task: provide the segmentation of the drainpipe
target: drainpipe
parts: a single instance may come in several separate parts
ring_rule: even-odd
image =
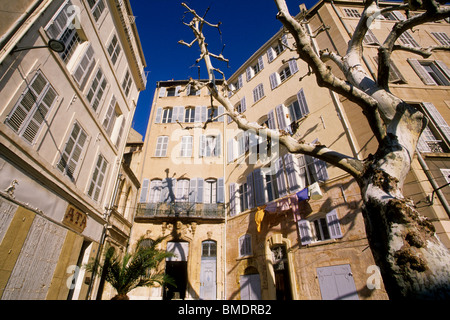
[[[431,185],[433,189],[433,193],[435,193],[436,193],[444,209],[449,217],[450,217],[450,208],[448,203],[441,191],[440,188],[435,181],[426,163],[418,150],[416,151],[419,162],[427,177],[427,178]],[[434,199],[430,199],[431,202]],[[433,194],[431,195],[434,196]]]
[[[225,210],[224,215],[225,220],[224,221],[223,244],[223,259],[224,263],[223,270],[224,270],[223,277],[223,300],[226,300],[226,285],[227,263],[226,254],[227,250],[226,243],[227,243],[226,239],[227,229],[227,206],[224,205]],[[223,151],[224,149],[223,158],[223,165],[224,187],[224,204],[226,203],[225,199],[226,189],[226,183],[225,185],[226,177],[226,158],[228,150],[227,151],[226,134],[226,123],[227,123],[226,119],[229,117],[225,116],[222,116],[224,117],[223,122]]]

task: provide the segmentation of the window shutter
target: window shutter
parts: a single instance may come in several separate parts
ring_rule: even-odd
[[[145,203],[147,200],[147,196],[149,185],[149,179],[144,179],[142,185],[141,195],[140,198],[139,202],[141,203]]]
[[[287,191],[285,175],[283,165],[282,158],[280,157],[275,161],[276,179],[279,195],[281,197],[287,195]]]
[[[396,18],[400,21],[402,21],[406,20],[405,16],[399,11],[394,11],[392,12]]]
[[[202,106],[201,109],[201,122],[206,122],[207,120],[207,108],[206,106]]]
[[[247,193],[248,203],[249,209],[254,208],[254,196],[253,189],[254,191],[253,184],[253,172],[251,172],[247,177]]]
[[[173,112],[171,121],[172,123],[176,123],[177,119],[178,121],[179,112],[179,110],[180,112],[179,107],[173,107]]]
[[[169,196],[169,184],[168,179],[170,179],[171,178],[167,178],[162,180],[161,191],[160,198],[160,202],[168,202],[170,201]]]
[[[195,117],[194,121],[197,123],[201,122],[202,120],[202,113],[201,115],[202,111],[202,107],[200,106],[196,106],[195,109]]]
[[[327,170],[327,166],[326,162],[316,158],[313,158],[314,163],[315,175],[317,179],[316,181],[325,181],[329,178]]]
[[[268,125],[269,129],[274,129],[275,131],[276,127],[275,118],[275,114],[274,110],[270,110],[272,111],[269,111],[268,116]]]
[[[228,139],[227,146],[227,159],[228,163],[230,163],[234,161],[234,140],[233,138],[229,140]]]
[[[450,142],[450,127],[434,105],[432,103],[424,102],[423,103],[423,104],[425,108],[430,115],[433,120],[437,125],[442,133],[444,135],[448,142]]]
[[[241,74],[238,78],[238,88],[236,89],[239,89],[243,87],[243,74]]]
[[[289,59],[289,66],[291,74],[294,74],[299,71],[297,61],[295,59],[291,59],[290,61]]]
[[[205,156],[206,146],[206,136],[204,135],[200,135],[199,146],[199,157],[203,157]]]
[[[373,32],[369,29],[368,29],[363,39],[363,43],[366,44],[371,45],[375,44],[375,45],[379,44],[379,42]]]
[[[272,90],[276,88],[281,82],[281,80],[279,75],[276,71],[275,73],[272,73],[269,77],[271,88]]]
[[[180,95],[179,92],[181,88],[181,86],[177,86],[175,89],[175,96],[179,96]]]
[[[275,59],[276,55],[276,54],[275,50],[271,47],[270,47],[267,52],[268,62],[270,63]]]
[[[417,149],[421,152],[432,152],[432,151],[429,144],[428,145],[426,137],[430,134],[433,135],[428,127],[428,126],[424,128],[424,130],[419,138],[417,145]]]
[[[159,93],[159,98],[165,97],[166,95],[166,87],[161,87]]]
[[[79,63],[75,69],[74,68],[73,76],[80,88],[83,88],[92,71],[95,64],[94,54],[95,56],[95,54],[91,44],[90,43]]]
[[[446,77],[450,79],[450,70],[445,63],[439,60],[436,60],[434,61],[437,66],[438,64],[438,66],[441,70],[446,76]]]
[[[246,71],[246,78],[247,82],[251,80],[254,76],[254,71],[252,67],[251,66],[247,68]]]
[[[255,198],[256,206],[258,206],[262,205],[267,202],[266,201],[265,193],[264,178],[261,169],[255,169],[253,173],[254,180],[255,194]]]
[[[288,43],[287,34],[284,34],[281,38],[281,42],[283,46],[283,51],[286,48],[288,48]]]
[[[302,117],[307,116],[305,115],[309,114],[309,109],[306,100],[303,88],[297,93],[297,97]]]
[[[338,212],[334,209],[326,215],[326,219],[330,235],[332,239],[342,238],[342,234],[338,217],[337,213]]]
[[[189,96],[190,95],[191,85],[192,84],[188,84],[186,88],[186,96]]]
[[[224,114],[224,108],[223,106],[219,106],[218,109],[218,116],[220,116]],[[224,120],[225,116],[221,116],[223,117],[219,117],[218,120],[220,122],[224,122]]]
[[[300,238],[301,244],[304,245],[310,244],[312,242],[312,238],[310,228],[310,224],[308,220],[300,220],[297,222]]]
[[[196,198],[197,184],[197,179],[192,179],[190,180],[189,191],[189,203],[193,204],[194,203],[196,202]]]
[[[408,31],[406,31],[400,35],[398,39],[406,46],[419,47],[421,46],[419,45]]]
[[[245,112],[246,110],[246,100],[244,96],[240,101],[241,107],[241,113]]]
[[[436,83],[432,77],[429,74],[422,66],[417,59],[406,59],[417,74],[424,84],[429,85],[436,85]]]
[[[163,109],[162,108],[158,108],[156,112],[155,123],[161,123],[162,113]]]
[[[281,130],[287,130],[287,121],[286,114],[284,109],[284,105],[281,104],[281,105],[276,106],[275,110],[277,115],[278,123],[278,128]]]
[[[261,55],[258,59],[258,66],[260,71],[264,69],[263,55],[262,57]]]
[[[284,160],[287,178],[290,192],[292,193],[304,186],[301,185],[301,182],[299,172],[299,166],[297,160],[292,154],[288,153],[288,154],[284,155]]]
[[[204,180],[201,178],[197,178],[197,184],[196,201],[198,203],[203,203],[204,195],[203,196],[204,190]]]
[[[225,203],[225,190],[224,178],[222,177],[217,180],[217,203]]]
[[[298,176],[300,180],[300,189],[302,189],[306,187],[307,185],[307,167],[305,157],[304,155],[298,155],[297,159],[298,163]]]
[[[230,216],[235,216],[237,212],[236,207],[236,185],[237,187],[236,183],[231,183],[229,186],[229,196],[230,200],[229,204],[230,212]]]
[[[221,157],[221,136],[219,133],[216,137],[215,135],[215,151],[214,156],[219,157]]]

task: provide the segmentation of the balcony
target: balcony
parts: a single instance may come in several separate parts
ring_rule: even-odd
[[[162,202],[158,203],[139,203],[137,209],[135,221],[152,219],[183,218],[188,219],[190,218],[194,219],[215,220],[224,220],[225,216],[225,205],[222,203],[213,203],[209,204],[203,203],[175,202],[169,203]]]

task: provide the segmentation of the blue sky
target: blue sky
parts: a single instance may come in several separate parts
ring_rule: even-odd
[[[181,23],[185,10],[181,5],[182,0],[130,0],[147,64],[148,78],[147,89],[140,94],[135,117],[133,121],[133,128],[144,136],[146,129],[157,81],[172,80],[181,80],[198,77],[198,69],[194,62],[199,56],[199,50],[196,44],[190,48],[178,44],[179,39],[189,43],[194,39],[191,29]],[[221,28],[222,36],[216,29],[205,27],[206,35],[210,51],[214,53],[220,53],[225,44],[224,55],[230,61],[229,68],[223,63],[215,63],[225,74],[228,79],[250,56],[282,27],[281,23],[276,19],[276,6],[274,0],[184,0],[185,3],[202,15],[210,7],[206,19],[213,23],[222,22]],[[296,15],[299,11],[299,3],[305,3],[309,10],[317,1],[286,0],[291,13]],[[204,62],[198,64],[201,68],[201,77],[206,78]],[[189,23],[192,15],[187,14],[184,21]]]

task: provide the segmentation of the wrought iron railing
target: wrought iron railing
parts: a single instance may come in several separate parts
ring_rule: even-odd
[[[223,203],[213,203],[209,204],[203,203],[175,202],[169,203],[161,202],[159,203],[139,203],[137,209],[136,218],[147,218],[170,217],[188,217],[210,219],[224,219],[225,215],[225,207]]]

